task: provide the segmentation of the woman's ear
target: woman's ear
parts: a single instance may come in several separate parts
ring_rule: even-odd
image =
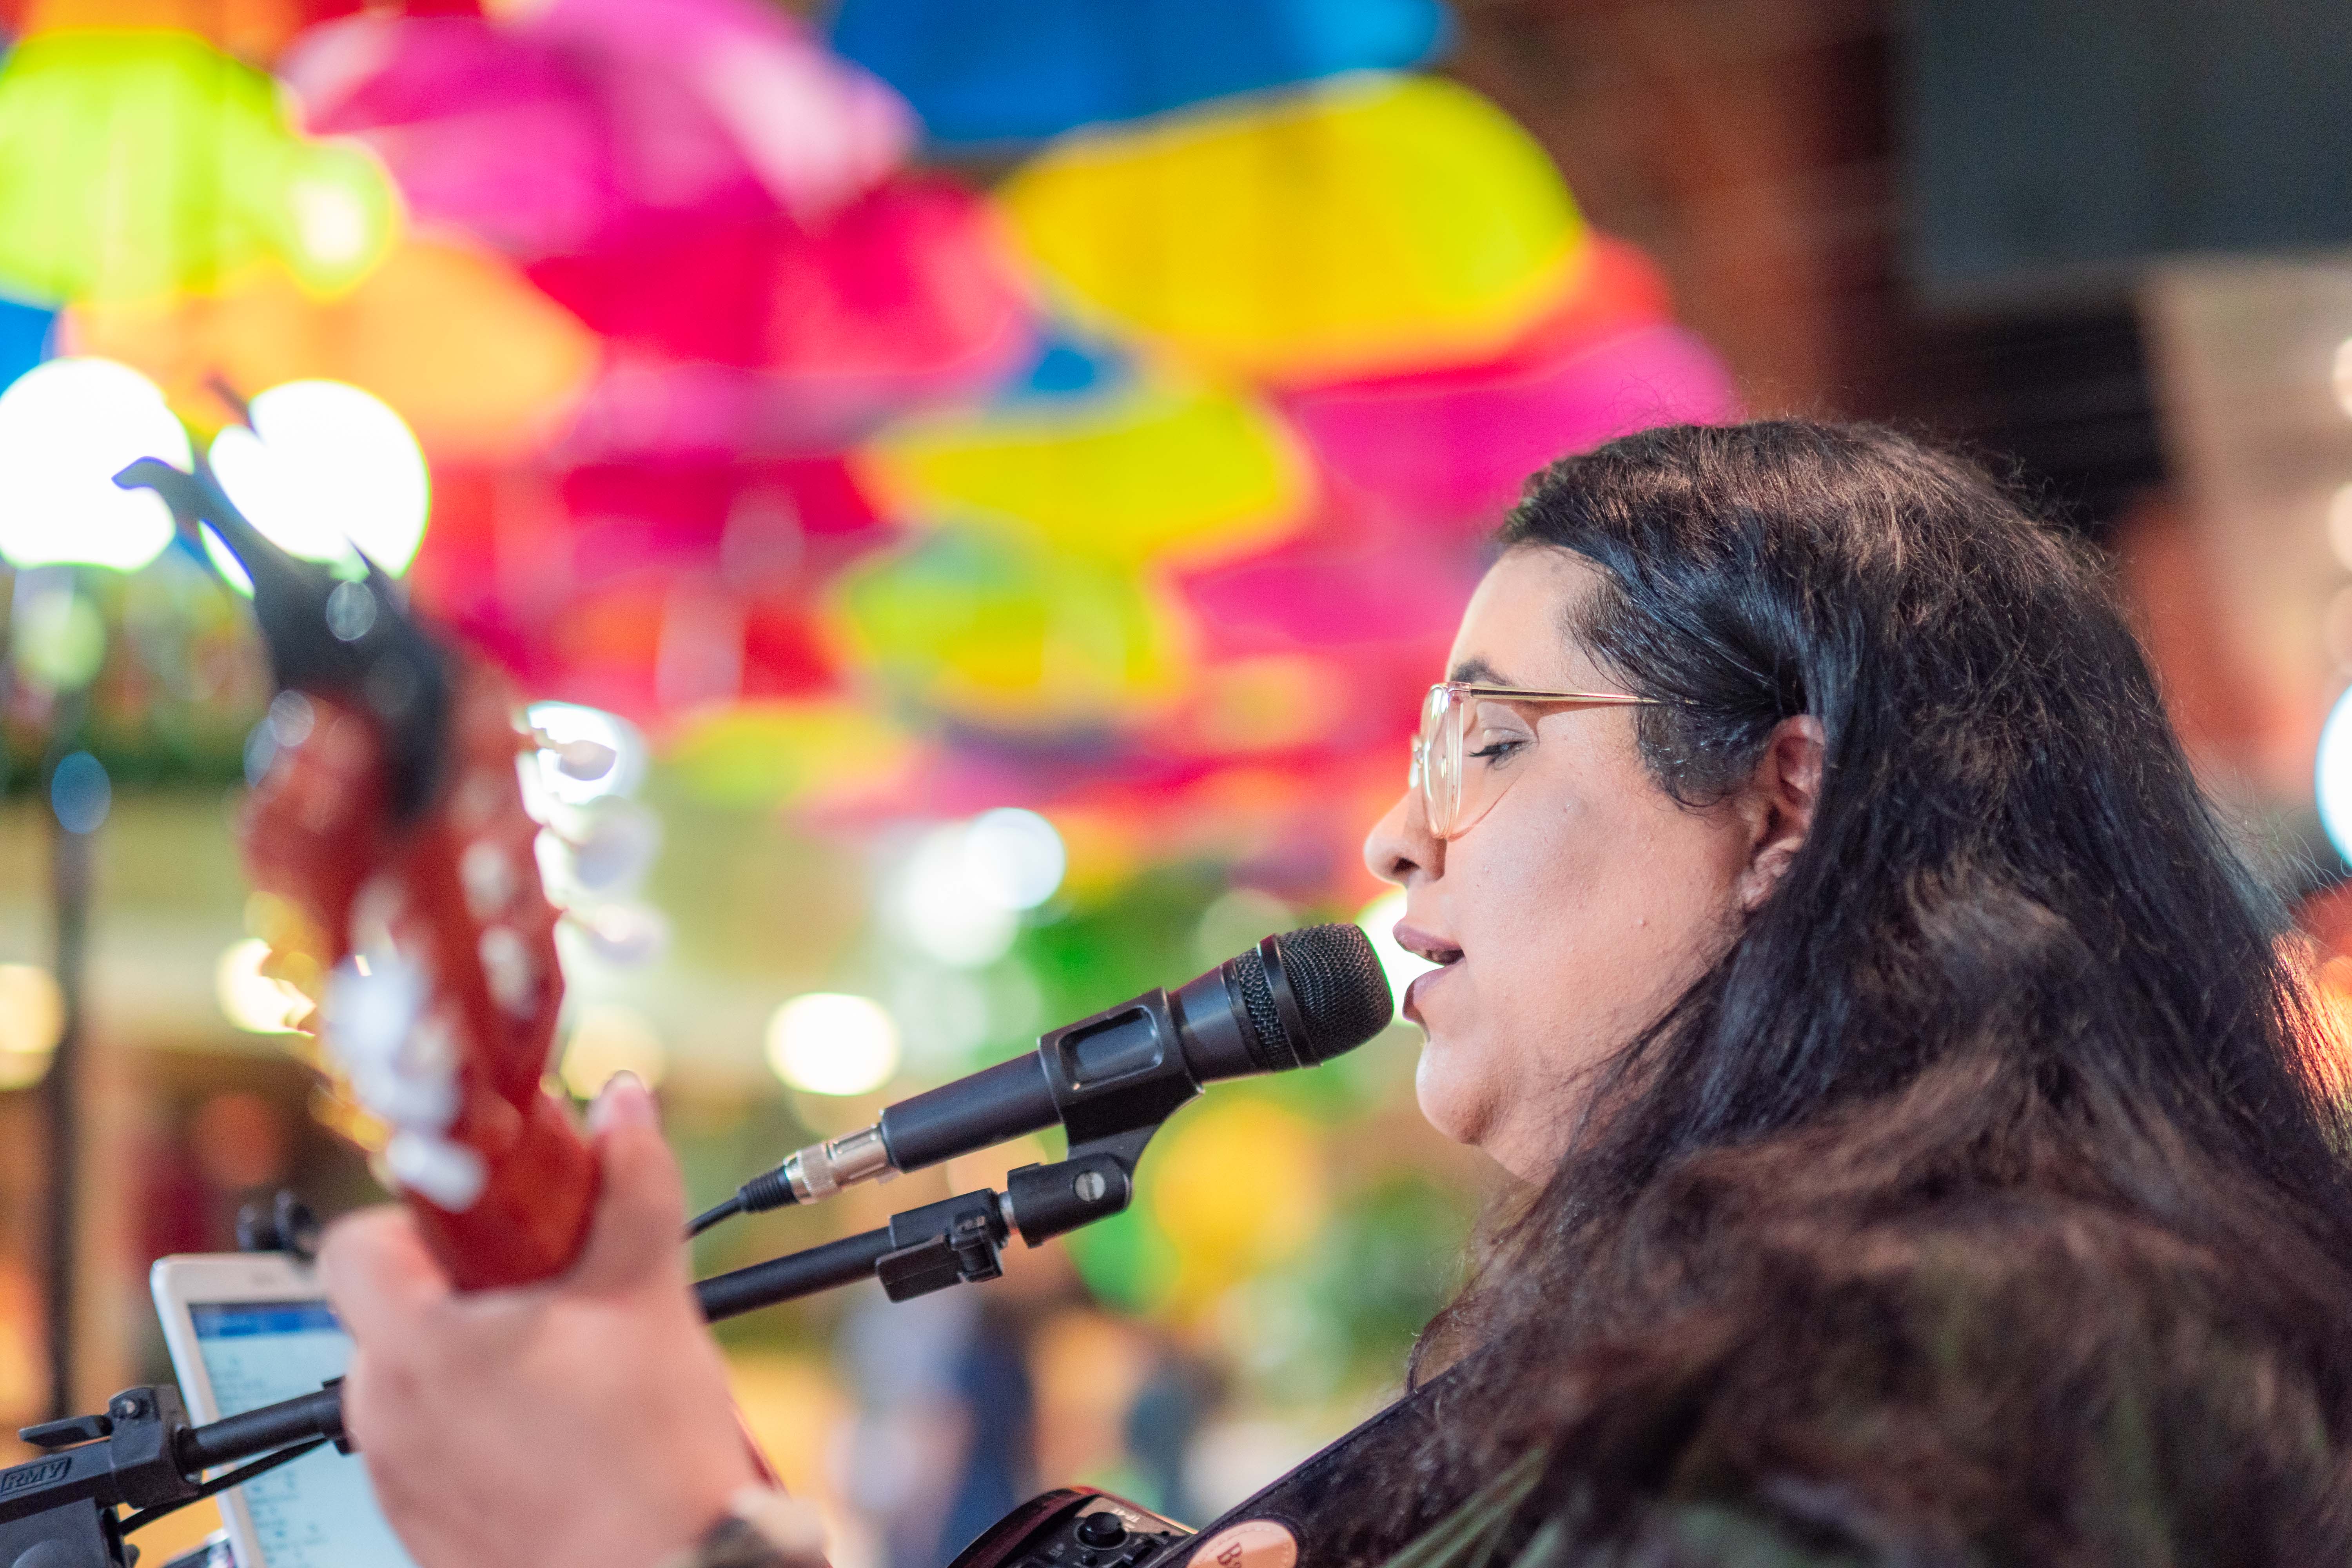
[[[1748,862],[1733,888],[1742,910],[1751,913],[1765,902],[1808,836],[1818,804],[1824,766],[1824,730],[1817,717],[1800,714],[1780,721],[1769,736],[1751,777],[1740,796],[1740,814],[1752,834]]]

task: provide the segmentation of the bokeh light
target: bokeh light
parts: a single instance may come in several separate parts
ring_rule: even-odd
[[[886,1009],[867,996],[839,993],[810,993],[785,1001],[772,1016],[766,1030],[766,1057],[772,1071],[788,1087],[821,1095],[851,1096],[872,1092],[888,1080],[899,1063],[898,1030]]]
[[[48,362],[24,374],[0,395],[0,470],[8,479],[0,495],[0,555],[17,567],[75,563],[131,572],[152,561],[173,538],[173,522],[163,501],[151,490],[125,490],[113,484],[114,475],[140,458],[155,457],[185,469],[192,459],[187,435],[152,381],[126,366],[100,358],[70,357]]]
[[[1068,858],[1059,833],[1042,815],[1017,808],[998,808],[964,822],[937,826],[920,836],[897,873],[887,901],[887,914],[898,935],[924,956],[956,968],[982,968],[1004,955],[1018,932],[1022,913],[1044,904],[1060,889]]]
[[[53,690],[79,689],[95,678],[104,660],[108,639],[104,619],[98,606],[66,579],[28,590],[26,579],[20,576],[9,628],[9,652],[18,669],[32,680]]]
[[[924,954],[952,966],[970,968],[990,964],[1009,949],[1019,929],[1018,912],[974,879],[965,824],[938,826],[922,836],[899,874],[891,909],[901,934]]]
[[[215,437],[208,456],[224,490],[257,530],[294,555],[319,562],[347,562],[353,546],[388,573],[404,573],[424,538],[429,505],[429,484],[425,457],[413,433],[392,408],[360,387],[314,378],[271,387],[250,400],[247,425],[228,425]]]
[[[1067,861],[1060,837],[1050,822],[1033,811],[1007,807],[982,813],[967,826],[963,840],[964,874],[976,893],[1008,910],[1025,910],[1041,905],[1059,889]]]
[[[46,1075],[64,1024],[63,997],[54,977],[44,968],[26,963],[0,963],[0,1092],[31,1086]]]
[[[74,834],[94,833],[106,820],[112,804],[112,783],[103,764],[88,751],[76,751],[60,760],[52,773],[50,783],[51,805],[60,825]]]
[[[628,1070],[651,1089],[659,1086],[667,1069],[667,1049],[650,1020],[633,1008],[608,1003],[582,1007],[561,1058],[561,1075],[568,1089],[579,1099],[593,1099],[614,1074]]]
[[[311,1011],[312,1003],[292,985],[261,972],[271,952],[267,942],[248,938],[232,944],[221,955],[215,971],[215,993],[223,1016],[238,1029],[252,1033],[278,1034],[294,1032],[297,1023]]]

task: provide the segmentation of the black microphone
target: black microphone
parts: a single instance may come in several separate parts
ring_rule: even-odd
[[[1317,1065],[1370,1040],[1391,1023],[1394,1007],[1389,984],[1365,932],[1352,924],[1329,924],[1274,936],[1175,990],[1156,990],[1045,1035],[1034,1051],[889,1106],[873,1126],[801,1150],[739,1189],[736,1198],[705,1218],[814,1202],[854,1184],[891,1173],[916,1170],[1060,1122],[1073,1146],[1152,1127],[1212,1080]]]

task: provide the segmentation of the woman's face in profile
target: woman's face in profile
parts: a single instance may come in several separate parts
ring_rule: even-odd
[[[1520,733],[1492,763],[1510,772],[1492,807],[1450,842],[1432,836],[1416,790],[1408,792],[1369,835],[1365,857],[1374,873],[1407,889],[1406,915],[1394,931],[1400,944],[1441,965],[1413,983],[1403,1008],[1428,1036],[1416,1075],[1419,1103],[1432,1123],[1453,1139],[1480,1146],[1520,1178],[1542,1180],[1563,1150],[1593,1068],[1654,1018],[1728,946],[1742,908],[1761,898],[1755,870],[1774,826],[1768,802],[1738,797],[1703,811],[1681,806],[1653,780],[1636,750],[1634,707],[1530,707]],[[1539,689],[1612,691],[1622,688],[1567,636],[1570,608],[1597,584],[1597,569],[1567,551],[1525,545],[1506,554],[1486,575],[1466,609],[1446,672],[1449,679]]]

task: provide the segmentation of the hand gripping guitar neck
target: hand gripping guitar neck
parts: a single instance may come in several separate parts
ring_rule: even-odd
[[[239,834],[251,880],[295,913],[272,944],[324,982],[311,1021],[330,1068],[382,1132],[381,1155],[450,1277],[464,1289],[522,1283],[561,1272],[578,1252],[595,1195],[595,1162],[566,1109],[541,1088],[562,994],[552,910],[541,887],[516,761],[532,743],[514,724],[515,700],[499,676],[433,640],[407,613],[391,579],[369,561],[356,579],[288,554],[250,526],[201,465],[193,474],[145,458],[118,475],[118,485],[156,489],[188,535],[208,528],[247,570],[279,696],[271,708],[278,751],[247,798]]]

